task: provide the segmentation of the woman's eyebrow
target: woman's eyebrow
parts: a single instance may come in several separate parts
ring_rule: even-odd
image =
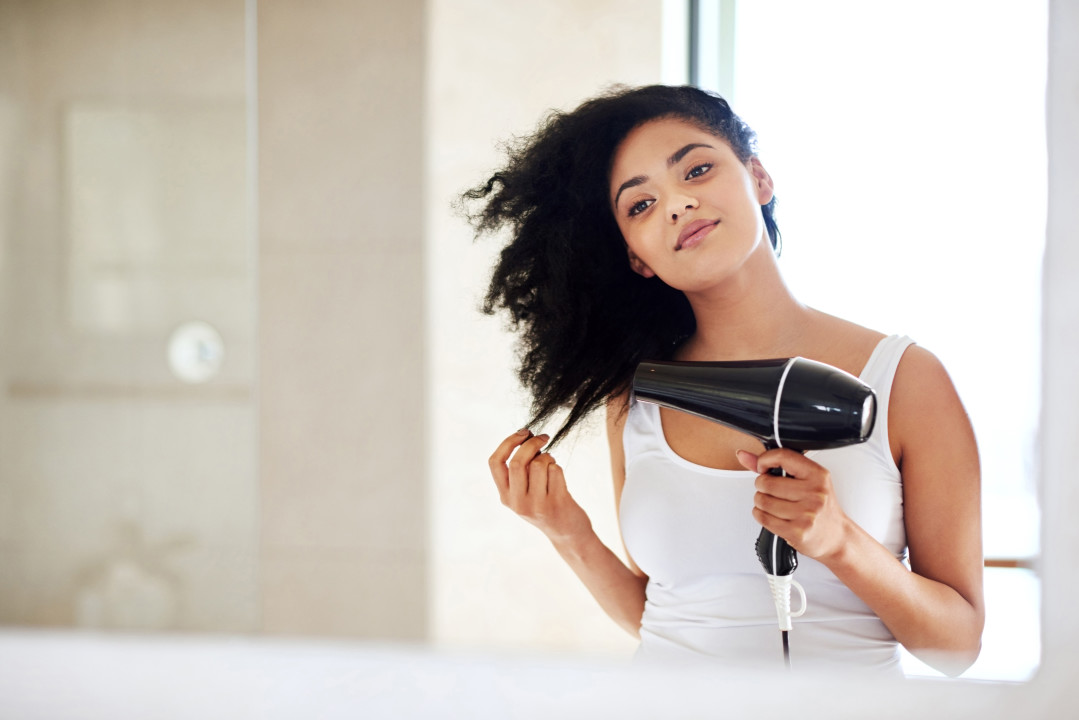
[[[630,188],[643,184],[648,179],[642,175],[638,175],[624,182],[619,188],[614,199],[614,206],[618,206],[618,200],[623,191]]]
[[[684,156],[694,149],[703,147],[713,149],[713,146],[702,143],[690,143],[679,149],[668,158],[666,162],[667,166],[671,167],[684,158]],[[646,182],[647,177],[642,175],[638,175],[621,184],[615,196],[613,205],[617,206],[619,197],[624,190],[637,186]]]
[[[706,148],[714,149],[713,146],[702,143],[690,143],[678,150],[667,159],[667,166],[671,167],[677,163],[687,154],[694,149],[703,147]]]

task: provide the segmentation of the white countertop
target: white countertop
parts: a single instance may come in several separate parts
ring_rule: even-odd
[[[1043,672],[1026,684],[993,684],[943,680],[877,684],[853,679],[719,672],[714,668],[651,668],[554,657],[438,651],[419,647],[223,636],[123,635],[0,629],[0,718],[7,720],[65,719],[278,718],[542,718],[549,720],[572,718],[679,718],[730,717],[776,718],[1023,717],[1060,716],[1077,695],[1066,673]]]

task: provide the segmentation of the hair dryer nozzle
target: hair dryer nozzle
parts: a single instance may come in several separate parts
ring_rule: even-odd
[[[803,451],[834,448],[861,443],[868,440],[875,424],[876,414],[876,398],[873,390],[853,375],[826,364],[802,358],[795,358],[781,391],[777,412],[779,433],[782,446]]]

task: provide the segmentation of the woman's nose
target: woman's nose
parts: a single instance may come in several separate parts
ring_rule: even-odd
[[[688,196],[679,196],[671,199],[668,207],[668,211],[671,218],[672,222],[676,222],[680,216],[684,215],[686,211],[700,206],[696,199]]]

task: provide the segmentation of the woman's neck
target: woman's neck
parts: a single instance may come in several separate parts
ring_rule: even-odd
[[[785,284],[770,246],[763,242],[738,273],[728,281],[703,293],[686,294],[696,318],[696,330],[677,354],[679,360],[732,360],[790,356],[798,353],[811,323],[820,314],[798,302]]]

